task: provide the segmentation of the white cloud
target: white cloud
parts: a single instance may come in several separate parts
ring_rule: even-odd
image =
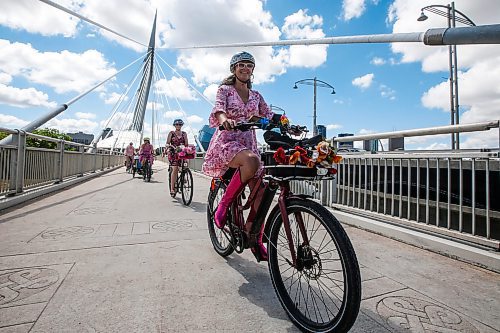
[[[326,129],[328,130],[332,130],[342,128],[342,125],[338,124],[328,124],[327,126],[326,124]]]
[[[396,91],[389,87],[383,84],[382,83],[379,87],[380,91],[382,97],[387,98],[391,100],[395,100],[396,98],[395,93],[396,95]]]
[[[106,105],[114,105],[121,99],[122,102],[128,101],[129,97],[127,96],[123,96],[122,94],[114,92],[107,94],[104,92],[102,92],[98,95],[100,95],[101,99],[103,99]]]
[[[113,129],[114,130],[122,130],[126,129],[127,126],[131,124],[133,114],[131,113],[116,112],[115,114],[105,120],[101,121],[99,124],[99,128],[101,129],[106,128],[108,127]]]
[[[33,88],[22,89],[5,85],[0,83],[0,103],[23,108],[36,106],[40,106],[49,108],[53,108],[57,106],[57,103],[48,101],[48,95],[44,93]]]
[[[75,92],[80,93],[85,91],[104,79],[112,75],[116,70],[109,64],[101,53],[95,50],[88,50],[82,53],[75,53],[65,50],[58,52],[41,52],[33,48],[30,44],[26,44],[17,42],[12,43],[8,40],[0,39],[0,67],[2,71],[14,77],[20,76],[26,79],[32,84],[40,84],[54,88],[57,93]]]
[[[0,115],[0,127],[13,128],[21,128],[28,124],[29,122],[11,115],[1,114]]]
[[[360,17],[364,12],[366,8],[365,4],[365,0],[343,0],[342,8],[343,10],[343,19],[346,21],[351,20],[351,19]]]
[[[68,133],[77,132],[81,131],[85,133],[93,133],[99,123],[91,121],[88,119],[74,119],[70,118],[60,119],[57,117],[50,120],[44,127],[55,128],[63,132]]]
[[[146,109],[151,110],[160,110],[164,109],[164,105],[162,103],[152,102],[148,102],[146,108]]]
[[[174,110],[170,110],[172,111],[167,111],[163,114],[165,118],[174,120],[172,119],[183,117],[184,113],[180,111]]]
[[[75,114],[77,118],[82,119],[94,119],[96,118],[96,114],[92,113],[76,112]]]
[[[203,92],[203,95],[209,100],[213,103],[215,103],[216,95],[218,89],[218,85],[216,84],[212,84],[208,86],[207,86]]]
[[[500,45],[465,45],[457,47],[458,77],[460,113],[460,123],[468,123],[489,120],[500,119]],[[446,18],[427,12],[428,20],[421,22],[416,20],[420,12],[421,7],[432,4],[430,1],[421,2],[408,0],[397,0],[390,6],[388,21],[394,23],[393,33],[421,31],[428,29],[446,25]],[[401,63],[421,62],[423,72],[443,72],[444,76],[449,76],[448,47],[430,47],[419,44],[401,43],[392,43],[391,47],[394,53],[401,54]],[[498,0],[485,0],[473,1],[455,0],[455,7],[465,14],[479,25],[498,23],[498,11],[490,9],[498,7]],[[436,108],[450,113],[449,90],[449,82],[442,82],[430,88],[423,95],[421,99],[423,105],[428,108]],[[483,146],[481,138],[484,137],[480,135],[475,139],[469,139],[468,144],[478,143],[476,147],[469,146],[468,148],[475,148]],[[457,26],[463,26],[459,22]]]
[[[282,30],[287,39],[300,39],[323,38],[325,35],[322,29],[323,20],[321,16],[315,15],[311,16],[307,15],[307,10],[300,10],[286,17]],[[317,45],[315,46],[290,46],[288,53],[289,58],[288,63],[290,66],[297,67],[316,68],[325,62],[327,57],[327,45]]]
[[[281,33],[279,27],[275,25],[271,13],[263,9],[265,0],[248,0],[244,1],[226,0],[211,1],[209,5],[198,0],[171,1],[115,0],[106,1],[96,0],[63,0],[59,3],[89,18],[142,43],[147,44],[150,36],[153,17],[156,9],[158,10],[156,47],[163,47],[197,45],[252,41],[275,41],[280,39]],[[317,46],[267,47],[247,48],[258,59],[253,83],[257,84],[274,81],[276,76],[286,73],[287,67],[296,67],[315,68],[325,63],[327,54],[327,45]],[[190,71],[195,85],[202,86],[218,83],[229,74],[228,63],[235,50],[230,49],[179,50],[177,61],[178,68]],[[53,34],[63,34],[67,36],[75,36],[79,27],[88,23],[83,22],[79,25],[65,23],[52,19],[70,16],[45,4],[36,3],[37,7],[45,8],[47,12],[37,10],[26,14],[24,10],[17,12],[16,6],[4,0],[5,20],[11,17],[18,17],[17,28],[35,32],[49,31]],[[102,79],[107,76],[99,74],[113,68],[95,54],[85,57],[86,63],[93,65],[85,71],[87,75],[81,75],[79,68],[68,71],[64,61],[49,62],[62,66],[60,71],[55,68],[48,68],[46,73],[54,73],[54,78],[62,77],[66,87],[60,81],[50,82],[45,76],[40,76],[41,83],[54,87],[58,92],[73,91],[81,91],[90,84],[81,81],[81,86],[66,76],[73,72],[78,72],[75,76],[80,78],[85,77],[91,82],[95,82],[94,77]],[[282,29],[288,38],[316,38],[325,37],[322,29],[323,19],[318,15],[308,15],[306,9],[301,9],[285,18]],[[137,51],[145,51],[145,47],[97,28],[86,35],[98,33],[115,42]],[[38,13],[43,13],[43,27],[31,28],[33,22],[41,20]],[[116,8],[127,8],[127,15],[116,15]],[[16,1],[26,8],[33,8],[27,0]],[[64,31],[62,25],[72,27]],[[73,62],[86,54],[80,54]],[[36,19],[29,20],[33,15],[37,15]],[[76,61],[77,67],[84,66]],[[62,23],[51,25],[50,22]]]
[[[364,90],[370,87],[373,81],[374,75],[373,73],[370,73],[363,76],[355,78],[352,82],[353,85],[358,87]]]
[[[499,56],[477,62],[468,72],[460,72],[458,77],[459,93],[459,100],[461,116],[460,123],[468,123],[493,120],[500,118],[500,54]],[[439,108],[446,112],[450,112],[449,98],[443,98],[443,96],[449,96],[449,82],[443,82],[431,88],[422,96],[422,102],[425,107],[432,108]]]
[[[61,11],[39,1],[23,0],[17,0],[15,1],[0,1],[0,24],[16,30],[23,29],[31,33],[39,33],[45,36],[62,35],[66,37],[74,36],[77,29],[77,25],[80,20]],[[77,8],[78,4],[70,0],[60,0],[58,3],[73,10]]]
[[[196,94],[193,90],[189,88],[189,86],[184,79],[177,77],[173,77],[169,80],[165,79],[161,79],[155,82],[154,87],[156,89],[156,93],[164,95],[171,98],[176,98],[182,100],[197,100]]]
[[[372,64],[376,66],[380,66],[386,64],[386,60],[385,60],[382,58],[378,57],[374,57],[370,62]]]
[[[12,80],[12,76],[6,73],[0,72],[0,84],[9,84]]]
[[[205,120],[203,118],[196,115],[190,115],[192,116],[188,116],[187,119],[190,124],[197,123],[201,123]]]

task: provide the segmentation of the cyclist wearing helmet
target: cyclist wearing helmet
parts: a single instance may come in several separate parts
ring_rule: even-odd
[[[173,123],[175,130],[170,132],[167,137],[166,146],[167,153],[169,154],[169,158],[170,164],[172,168],[171,178],[171,182],[170,195],[175,198],[175,184],[177,180],[178,172],[178,168],[180,165],[181,161],[176,158],[176,151],[177,147],[184,146],[188,146],[188,140],[186,132],[180,130],[184,124],[181,119],[175,119]]]
[[[132,166],[135,149],[132,142],[130,142],[130,144],[126,147],[125,152],[126,162],[125,160],[126,167],[126,171],[128,172]]]
[[[154,157],[154,148],[150,143],[150,139],[147,137],[143,138],[144,142],[141,146],[139,152],[141,165],[143,165],[146,159],[148,159],[150,163],[151,167],[153,165]]]
[[[236,170],[219,204],[214,216],[215,223],[218,228],[224,228],[226,221],[228,208],[236,198],[244,189],[247,183],[253,188],[256,176],[260,175],[262,168],[256,137],[254,131],[233,131],[233,126],[238,122],[248,121],[253,117],[263,117],[271,119],[273,114],[260,93],[251,89],[252,85],[251,81],[255,64],[255,58],[248,52],[239,52],[231,58],[229,67],[231,75],[224,80],[218,88],[215,105],[209,117],[209,126],[217,128],[211,140],[207,151],[202,169],[204,173],[212,177],[220,177],[230,168],[235,168]],[[267,250],[262,241],[263,229],[258,235],[250,235],[256,238],[256,247],[251,251],[262,260],[267,260]],[[218,129],[221,124],[226,130],[222,131]]]

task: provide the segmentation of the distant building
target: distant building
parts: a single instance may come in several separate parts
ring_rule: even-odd
[[[352,149],[353,147],[353,141],[349,141],[347,142],[339,142],[338,145],[338,149]],[[341,137],[345,137],[352,136],[355,134],[349,133],[339,133],[338,135],[339,139]]]
[[[113,136],[113,130],[110,128],[106,128],[103,132],[101,136],[101,140],[106,139],[104,138],[109,137]],[[109,132],[109,136],[108,134]]]
[[[323,125],[318,125],[316,126],[317,130],[317,133],[323,135],[321,136],[325,139],[327,138],[326,133],[326,127]]]
[[[377,152],[378,150],[378,140],[364,140],[363,143],[363,149],[367,151],[373,152]]]
[[[389,151],[402,150],[404,150],[404,137],[399,137],[401,138],[389,138]]]
[[[71,137],[72,142],[88,145],[93,141],[94,137],[94,135],[92,134],[87,134],[80,131],[81,132],[73,133],[67,133],[67,135]]]

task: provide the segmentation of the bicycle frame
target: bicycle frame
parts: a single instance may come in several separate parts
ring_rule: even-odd
[[[278,203],[271,211],[279,210],[281,214],[292,259],[292,264],[295,269],[297,265],[297,256],[287,211],[286,201],[294,197],[304,199],[304,196],[296,196],[290,191],[289,180],[284,180],[280,181],[270,180],[264,183],[264,177],[262,176],[257,179],[244,206],[242,203],[242,195],[240,195],[230,209],[234,218],[232,223],[245,232],[248,239],[248,244],[244,244],[245,249],[252,245],[255,241],[254,237],[257,235],[272,204],[277,189],[280,188],[280,194],[278,198]],[[303,240],[303,245],[309,245],[309,241],[301,213],[295,213],[295,217]],[[260,205],[255,209],[250,212],[246,220],[243,215],[243,211],[253,208],[255,203],[260,200]],[[266,230],[268,230],[271,221],[267,220]]]
[[[179,166],[177,166],[177,174],[175,186],[176,189],[180,188],[181,182],[181,176],[184,170],[188,169],[188,162],[185,160],[182,159],[180,160],[182,164]],[[173,171],[174,166],[170,165],[170,167]]]

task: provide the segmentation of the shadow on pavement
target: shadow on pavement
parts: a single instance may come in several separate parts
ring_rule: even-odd
[[[264,310],[270,317],[283,320],[290,321],[276,296],[276,295],[270,279],[267,264],[261,264],[248,260],[245,258],[236,254],[234,254],[226,258],[227,264],[242,275],[248,282],[243,284],[239,288],[239,294]],[[291,327],[286,330],[289,332],[301,332],[290,322]]]

